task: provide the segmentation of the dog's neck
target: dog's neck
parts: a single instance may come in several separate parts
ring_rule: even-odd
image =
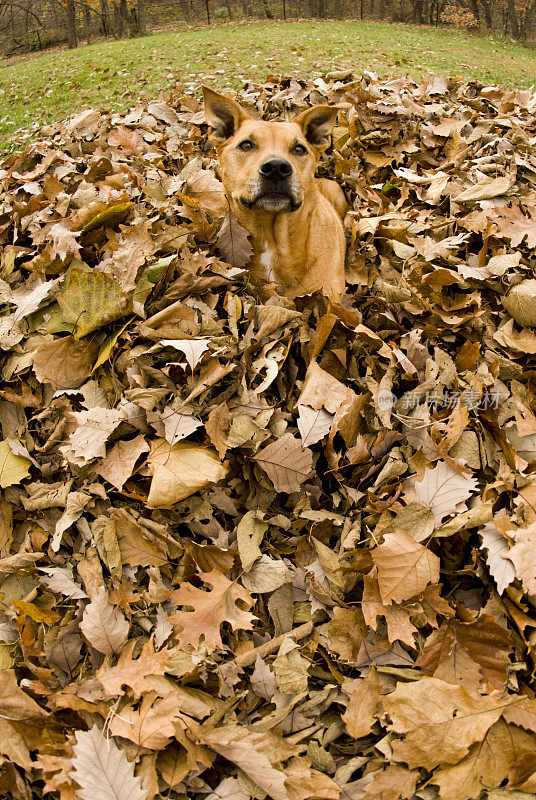
[[[230,200],[230,206],[240,223],[250,233],[250,240],[254,253],[249,269],[254,280],[268,280],[300,294],[307,289],[300,279],[305,275],[307,264],[307,254],[304,249],[304,244],[310,239],[308,234],[311,216],[319,193],[315,185],[306,195],[299,208],[291,212],[272,212],[249,209],[239,202]],[[288,283],[290,275],[293,285]]]

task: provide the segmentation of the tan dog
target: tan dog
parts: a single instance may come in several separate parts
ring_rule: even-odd
[[[251,278],[272,281],[283,287],[285,294],[291,298],[323,288],[331,298],[337,299],[344,290],[345,237],[341,218],[346,213],[347,205],[342,190],[335,182],[314,177],[318,159],[329,144],[329,137],[336,118],[337,109],[326,105],[315,106],[301,113],[291,122],[270,122],[254,119],[236,101],[203,86],[206,120],[214,128],[224,189],[231,209],[250,234],[254,253],[250,266]]]

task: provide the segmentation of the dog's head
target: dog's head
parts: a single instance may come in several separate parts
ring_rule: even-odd
[[[299,208],[313,180],[318,158],[329,144],[329,137],[336,118],[337,108],[326,105],[319,105],[306,110],[290,122],[278,122],[253,119],[245,109],[233,100],[208,88],[203,86],[206,120],[214,128],[224,188],[229,198],[245,207],[275,213],[293,211]]]

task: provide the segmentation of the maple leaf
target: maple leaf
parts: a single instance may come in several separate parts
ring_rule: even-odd
[[[217,570],[213,570],[209,573],[199,573],[200,578],[212,588],[208,592],[184,582],[170,597],[179,606],[185,606],[194,609],[176,611],[167,620],[179,629],[176,634],[182,648],[189,644],[198,647],[202,637],[206,648],[210,652],[222,646],[220,628],[223,623],[227,622],[233,630],[252,630],[252,621],[257,618],[248,611],[242,610],[236,603],[241,602],[247,610],[253,606],[253,600],[249,593],[235,582],[231,582]]]
[[[79,786],[76,793],[80,800],[94,800],[98,796],[99,800],[147,800],[148,792],[141,787],[141,777],[134,777],[134,765],[128,761],[124,751],[119,749],[112,740],[106,737],[95,724],[89,731],[76,731],[76,743],[73,747],[74,756],[72,760],[73,770],[70,774]]]
[[[271,479],[276,491],[290,493],[299,491],[300,485],[310,475],[313,460],[312,453],[309,449],[303,448],[300,442],[290,433],[286,433],[280,438],[257,453],[255,459]]]

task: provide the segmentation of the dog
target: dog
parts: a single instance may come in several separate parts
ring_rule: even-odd
[[[229,207],[249,234],[254,253],[249,268],[252,280],[276,283],[290,299],[322,289],[333,300],[338,300],[345,289],[345,262],[346,244],[342,220],[347,210],[347,204],[341,187],[333,181],[314,177],[319,158],[329,145],[331,132],[336,119],[337,108],[326,105],[317,105],[302,112],[290,122],[256,120],[236,101],[203,85],[206,121],[214,130],[213,138],[218,152],[222,182]]]

